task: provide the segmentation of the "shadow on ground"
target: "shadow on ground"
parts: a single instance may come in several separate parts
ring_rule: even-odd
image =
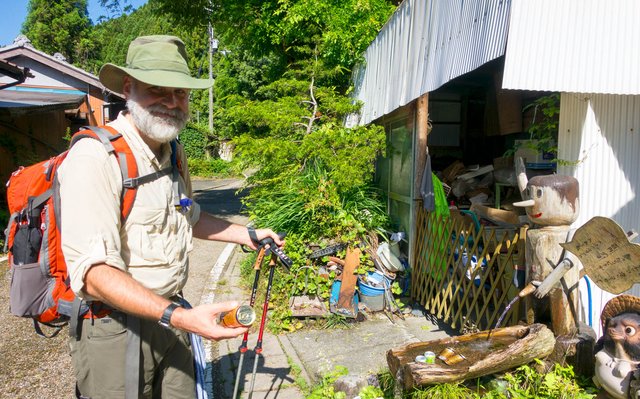
[[[228,189],[219,189],[215,190],[207,189],[194,191],[194,198],[200,205],[203,210],[221,217],[245,214],[247,209],[242,205],[241,201],[248,193],[246,189],[238,192],[236,188],[230,188]]]

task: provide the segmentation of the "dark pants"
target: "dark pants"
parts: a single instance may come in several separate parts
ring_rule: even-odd
[[[94,399],[105,398],[124,398],[125,386],[125,361],[127,349],[127,315],[120,312],[114,312],[109,316],[99,319],[84,319],[79,322],[78,331],[79,338],[70,337],[70,349],[78,387],[81,397]],[[140,363],[139,398],[154,398],[191,399],[195,398],[194,362],[188,333],[173,328],[167,329],[152,321],[140,320],[141,326]]]

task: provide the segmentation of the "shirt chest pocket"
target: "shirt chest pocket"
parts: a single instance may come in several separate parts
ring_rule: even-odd
[[[129,267],[144,266],[165,265],[171,263],[170,256],[171,250],[167,247],[178,244],[175,241],[171,242],[172,235],[171,230],[175,231],[175,227],[169,221],[168,213],[167,209],[154,209],[134,207],[126,223],[123,241],[123,258]]]
[[[141,266],[146,267],[169,265],[185,265],[188,254],[192,247],[192,229],[185,215],[178,212],[164,208],[156,209],[134,207],[127,223],[123,240],[123,260],[131,267]]]

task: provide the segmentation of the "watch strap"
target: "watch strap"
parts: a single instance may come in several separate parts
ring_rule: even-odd
[[[260,245],[260,242],[258,238],[256,233],[255,228],[251,227],[247,227],[248,235],[255,245]]]
[[[168,305],[165,309],[161,318],[158,322],[161,325],[167,328],[171,327],[170,326],[170,320],[173,313],[176,308],[180,307],[181,306],[177,304],[172,302],[172,303]]]

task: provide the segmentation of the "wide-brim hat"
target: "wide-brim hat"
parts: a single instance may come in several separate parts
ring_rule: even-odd
[[[142,36],[135,39],[130,43],[127,54],[125,68],[109,63],[103,65],[99,73],[99,79],[105,87],[117,93],[123,93],[123,79],[126,74],[140,81],[155,86],[192,89],[204,89],[213,86],[213,79],[201,79],[192,77],[187,62],[187,56],[184,43],[178,37],[165,35],[154,35],[152,36]]]
[[[640,297],[626,294],[622,294],[609,300],[602,311],[600,319],[603,329],[606,328],[606,322],[613,317],[614,317],[623,313],[636,313],[640,314]]]

